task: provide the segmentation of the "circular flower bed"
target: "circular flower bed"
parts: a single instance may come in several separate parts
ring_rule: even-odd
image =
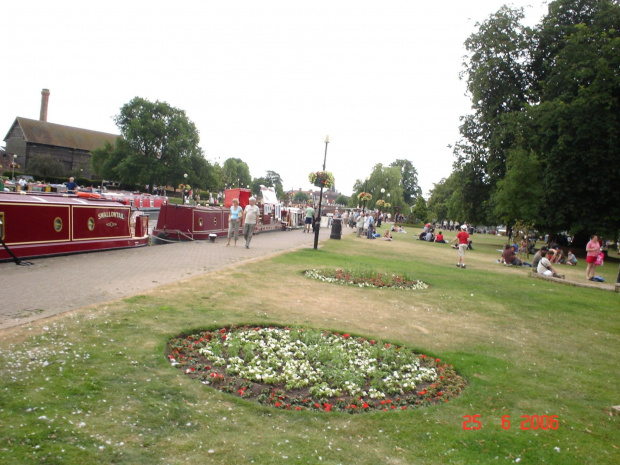
[[[379,410],[403,410],[448,401],[463,390],[465,382],[452,367],[434,358],[414,353],[411,349],[381,341],[316,329],[244,326],[223,328],[175,338],[168,345],[167,356],[172,365],[182,369],[185,374],[217,389],[281,409],[296,410],[365,412]]]
[[[384,273],[377,273],[373,271],[337,269],[333,270],[319,270],[315,269],[304,272],[305,276],[309,278],[319,280],[325,282],[357,286],[358,287],[391,288],[410,290],[428,289],[429,285],[421,281],[405,276],[401,276]]]

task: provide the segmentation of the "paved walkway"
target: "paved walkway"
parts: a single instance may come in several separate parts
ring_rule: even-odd
[[[0,329],[8,328],[93,304],[130,296],[166,284],[196,276],[237,263],[304,246],[312,248],[314,235],[295,230],[286,232],[273,232],[260,234],[253,237],[250,249],[245,249],[243,238],[239,240],[237,247],[225,247],[226,239],[218,238],[215,244],[205,241],[172,243],[163,245],[31,260],[35,266],[17,266],[12,262],[0,263]],[[320,237],[323,241],[329,238],[329,231],[322,228]]]

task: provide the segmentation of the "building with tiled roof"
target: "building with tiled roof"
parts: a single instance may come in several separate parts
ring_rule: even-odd
[[[103,146],[108,142],[114,146],[118,135],[61,125],[47,122],[47,99],[50,93],[45,88],[42,93],[41,120],[35,120],[21,117],[17,117],[5,137],[6,149],[7,154],[17,154],[17,163],[27,170],[30,161],[39,155],[48,154],[61,163],[67,173],[74,173],[86,177],[91,177],[91,152],[95,149]]]

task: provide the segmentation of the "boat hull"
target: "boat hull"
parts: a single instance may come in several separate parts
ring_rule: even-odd
[[[227,237],[229,224],[228,225],[229,209],[218,207],[205,207],[169,204],[164,204],[161,208],[157,225],[153,231],[153,236],[157,238],[177,241],[181,240],[205,240],[211,237]],[[268,215],[261,215],[263,222],[255,227],[255,234],[272,231],[280,231],[285,229],[285,225]],[[240,236],[243,228],[239,228]]]
[[[131,207],[121,205],[117,202],[66,195],[44,194],[24,194],[0,193],[0,206],[1,238],[12,253],[19,258],[39,257],[143,246],[148,244],[148,218],[132,216]],[[0,261],[11,260],[11,256],[5,248],[0,246]]]

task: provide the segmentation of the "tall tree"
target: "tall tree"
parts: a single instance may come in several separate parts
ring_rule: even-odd
[[[265,175],[265,177],[269,183],[268,186],[274,186],[275,188],[278,199],[283,199],[284,197],[283,182],[281,177],[278,173],[274,171],[268,170]]]
[[[199,143],[199,135],[194,123],[187,117],[184,111],[159,101],[151,102],[143,98],[136,97],[121,108],[120,112],[115,118],[115,122],[121,133],[121,137],[114,146],[107,144],[104,148],[93,151],[92,163],[94,171],[106,178],[116,179],[126,184],[177,185],[185,181],[184,174],[195,177],[192,166],[197,163],[204,168],[204,163],[195,160],[203,158]]]
[[[249,168],[247,164],[239,158],[228,158],[224,163],[222,169],[222,179],[226,187],[244,187],[251,184],[252,180]]]
[[[464,73],[472,99],[474,113],[463,118],[461,129],[462,138],[456,146],[456,168],[463,176],[463,183],[456,187],[452,200],[457,199],[471,222],[477,217],[492,221],[497,214],[504,219],[515,215],[536,216],[536,226],[550,232],[569,230],[576,233],[594,230],[614,235],[620,228],[620,172],[617,168],[618,147],[620,143],[620,32],[620,3],[615,0],[556,0],[549,4],[549,12],[537,27],[529,29],[521,25],[522,12],[504,7],[482,24],[466,43],[470,56]],[[546,207],[529,209],[519,204],[531,200]]]
[[[536,223],[540,217],[540,207],[543,194],[543,186],[539,180],[541,176],[539,160],[534,152],[527,153],[524,149],[518,148],[511,151],[508,156],[506,176],[498,182],[495,198],[495,208],[497,216],[504,224],[512,226],[518,221],[530,225]]]
[[[505,175],[506,150],[511,147],[514,139],[511,132],[511,126],[505,123],[504,116],[512,112],[523,110],[527,102],[527,91],[529,83],[526,58],[532,42],[530,29],[521,24],[524,15],[522,9],[514,10],[504,6],[486,21],[477,25],[480,29],[466,40],[465,45],[468,55],[468,61],[464,63],[465,69],[461,76],[466,80],[468,91],[472,98],[473,114],[464,117],[461,127],[462,140],[456,145],[457,165],[462,165],[466,163],[472,164],[472,172],[479,176],[481,181],[493,187]]]
[[[348,205],[355,207],[361,204],[356,196],[363,191],[369,192],[372,196],[372,200],[366,204],[366,209],[375,209],[376,201],[380,199],[388,202],[392,205],[391,210],[400,212],[409,211],[409,204],[405,202],[402,181],[401,168],[397,166],[386,167],[379,163],[375,165],[367,181],[363,181],[357,180],[353,188],[354,192]],[[382,188],[386,192],[381,192]]]
[[[425,199],[420,194],[416,200],[416,202],[412,210],[412,214],[415,219],[420,221],[424,223],[429,220],[428,216],[429,216],[427,205]]]
[[[310,199],[309,195],[306,193],[302,191],[297,191],[293,196],[293,200],[294,202],[303,203],[307,203]]]
[[[267,187],[271,187],[271,184],[268,179],[264,177],[259,177],[261,178],[253,178],[253,179],[250,185],[251,193],[258,198],[260,196],[261,186],[261,185]]]
[[[538,46],[533,53],[533,71],[538,84],[536,88],[539,102],[528,111],[530,126],[533,136],[530,141],[532,149],[538,153],[542,169],[541,179],[546,209],[538,224],[549,231],[595,232],[616,235],[620,227],[620,170],[617,165],[620,142],[620,37],[620,3],[607,0],[558,0],[550,5],[549,14],[537,31]]]
[[[342,205],[345,206],[349,204],[349,197],[343,194],[341,194],[335,199],[334,203],[338,205]]]
[[[397,167],[400,169],[403,189],[403,194],[405,202],[413,204],[418,196],[422,195],[422,191],[418,183],[418,172],[410,160],[404,159],[398,159],[390,164],[390,167]]]

